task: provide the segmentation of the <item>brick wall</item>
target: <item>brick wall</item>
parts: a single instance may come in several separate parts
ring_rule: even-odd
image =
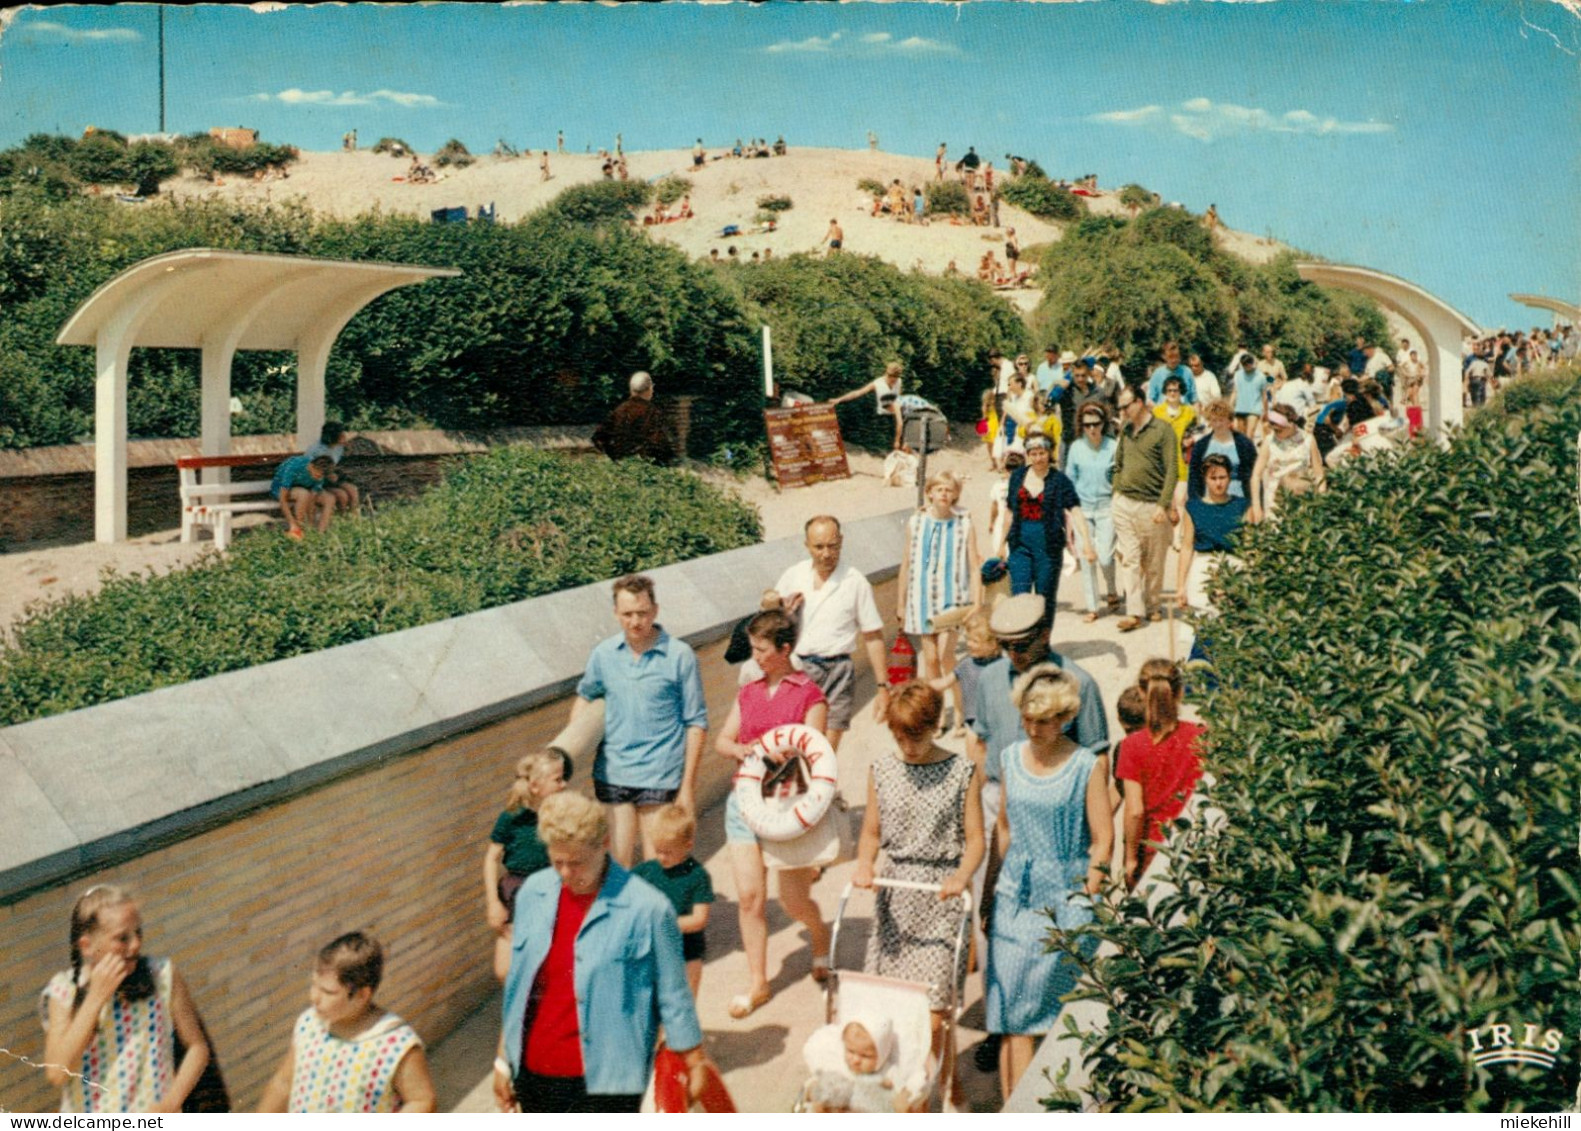
[[[0,452],[0,553],[18,551],[34,545],[93,541],[94,533],[94,480],[92,444]],[[501,444],[525,443],[571,451],[590,451],[591,425],[549,428],[515,428],[480,435],[432,431],[359,433],[343,464],[348,476],[378,501],[409,496],[439,481],[445,459],[479,453]],[[199,454],[197,440],[135,441],[128,445],[128,533],[132,537],[179,528],[181,516],[176,458]],[[293,449],[294,438],[287,436],[233,437],[233,453],[273,453]]]
[[[53,973],[68,966],[67,926],[74,897],[94,883],[113,882],[133,888],[143,908],[148,953],[171,956],[189,985],[209,1030],[238,1110],[252,1109],[284,1051],[294,1017],[307,1005],[307,985],[316,948],[347,929],[369,928],[387,947],[387,970],[379,1001],[406,1017],[429,1043],[444,1038],[492,992],[491,945],[481,908],[481,858],[488,832],[501,807],[516,756],[545,744],[565,721],[564,700],[423,748],[62,887],[39,892],[0,909],[0,1049],[0,1108],[26,1112],[56,1111],[60,1100],[39,1071],[12,1057],[42,1061],[43,1039],[37,1010],[39,992]],[[723,641],[699,649],[711,720],[723,721],[736,690],[735,670],[722,662]],[[705,748],[699,803],[720,799],[728,786],[728,765]],[[894,600],[893,580],[877,587],[880,609]],[[590,767],[578,766],[574,785],[586,789]],[[718,809],[706,820],[723,821]]]

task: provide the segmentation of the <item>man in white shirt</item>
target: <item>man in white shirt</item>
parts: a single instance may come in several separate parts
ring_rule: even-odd
[[[1362,376],[1378,381],[1386,396],[1392,403],[1395,399],[1394,384],[1394,364],[1386,350],[1375,345],[1368,344],[1364,349],[1367,359]]]
[[[1213,401],[1221,399],[1223,395],[1218,378],[1211,370],[1207,370],[1200,355],[1194,353],[1188,356],[1188,363],[1197,391],[1198,405],[1203,406]]]
[[[1286,382],[1275,395],[1275,404],[1287,407],[1303,423],[1309,426],[1313,423],[1313,415],[1318,402],[1317,392],[1306,377],[1304,369],[1298,369]]]
[[[795,652],[808,676],[822,689],[830,707],[826,736],[836,749],[853,716],[855,703],[853,654],[860,639],[878,687],[873,716],[882,721],[888,708],[887,661],[883,641],[883,624],[870,583],[857,568],[839,566],[843,539],[838,519],[824,514],[808,520],[805,529],[809,559],[787,567],[774,587],[784,599],[786,612],[800,615],[801,625]]]

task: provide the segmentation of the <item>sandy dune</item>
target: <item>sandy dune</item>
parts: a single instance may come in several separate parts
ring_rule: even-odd
[[[933,160],[869,151],[792,148],[784,158],[710,160],[695,171],[688,150],[654,151],[628,154],[630,177],[652,181],[673,173],[691,179],[694,219],[648,228],[652,234],[699,258],[735,245],[743,259],[770,249],[777,256],[813,250],[821,243],[831,217],[840,219],[848,251],[877,256],[900,267],[942,273],[953,259],[961,273],[972,275],[985,249],[1002,258],[1006,227],[1014,226],[1023,250],[1060,238],[1060,224],[1039,220],[1009,205],[1001,205],[1001,228],[980,228],[941,221],[918,226],[868,214],[870,198],[856,186],[865,177],[887,184],[897,177],[908,190],[933,179]],[[407,160],[363,152],[304,152],[286,180],[257,181],[229,179],[217,185],[189,177],[166,184],[171,195],[257,202],[300,199],[318,211],[345,218],[376,208],[384,212],[424,216],[441,207],[494,207],[499,221],[515,221],[544,205],[567,186],[600,180],[602,159],[594,155],[550,153],[551,180],[542,181],[537,154],[511,158],[480,157],[466,169],[438,170],[444,179],[432,184],[406,184]],[[790,196],[794,206],[782,214],[777,232],[724,237],[719,234],[727,224],[750,228],[758,211],[757,198],[768,193]],[[1268,259],[1283,245],[1244,233],[1224,230],[1220,238],[1227,249],[1254,262]],[[1041,296],[1035,288],[1005,292],[1020,309],[1031,310]],[[1112,193],[1088,201],[1097,214],[1123,214]]]

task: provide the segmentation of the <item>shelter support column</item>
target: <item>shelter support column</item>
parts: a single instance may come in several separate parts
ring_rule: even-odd
[[[389,288],[386,282],[376,281],[366,287],[348,290],[334,302],[325,307],[313,324],[306,328],[297,342],[298,373],[297,378],[296,416],[298,444],[303,450],[317,442],[325,419],[325,376],[329,354],[339,333],[358,311]]]
[[[204,342],[201,354],[201,431],[200,454],[204,456],[221,456],[230,454],[231,427],[230,414],[231,376],[235,345],[227,341],[219,343]],[[203,470],[203,481],[216,483],[229,481],[229,468],[211,468]]]
[[[325,375],[328,353],[333,341],[332,336],[317,348],[303,348],[298,350],[298,364],[296,406],[297,445],[300,450],[305,450],[317,442],[325,419]]]
[[[100,328],[95,337],[96,359],[95,410],[95,541],[102,543],[126,541],[128,528],[127,513],[127,378],[130,353],[144,322],[171,284],[172,274],[150,284],[135,300],[122,306]]]
[[[127,535],[127,370],[130,348],[118,335],[107,340],[101,337],[96,348],[95,425],[95,540],[100,543],[125,542]]]
[[[1443,438],[1446,427],[1463,425],[1464,411],[1459,328],[1451,324],[1430,328],[1427,345],[1429,372],[1427,386],[1428,392],[1427,415],[1430,426],[1436,437]]]
[[[1371,269],[1347,265],[1303,262],[1295,264],[1302,279],[1322,285],[1339,287],[1365,295],[1399,314],[1422,336],[1428,370],[1425,428],[1441,443],[1446,439],[1446,428],[1463,424],[1464,412],[1461,390],[1460,347],[1462,336],[1479,334],[1476,324],[1442,300],[1406,280]]]

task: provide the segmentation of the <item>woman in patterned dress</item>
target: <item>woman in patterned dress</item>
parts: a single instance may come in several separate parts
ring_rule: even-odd
[[[372,1001],[383,974],[383,950],[377,940],[359,930],[338,937],[320,949],[310,991],[311,1006],[298,1017],[287,1054],[266,1088],[258,1112],[329,1113],[432,1113],[437,1110],[436,1095],[422,1042],[409,1024]]]
[[[62,1112],[177,1113],[198,1082],[210,1057],[209,1045],[187,987],[169,961],[142,955],[142,926],[138,906],[124,889],[100,884],[78,899],[71,916],[72,969],[56,974],[43,991],[46,1075],[52,1086],[63,1088]],[[178,1035],[185,1051],[177,1064],[174,1044]]]
[[[954,630],[935,626],[934,619],[948,610],[980,604],[981,559],[969,513],[957,507],[962,489],[961,479],[947,470],[929,477],[924,492],[929,503],[909,520],[907,547],[900,566],[897,617],[906,633],[921,637],[922,679],[940,680],[954,660],[955,644]],[[956,723],[965,720],[959,688],[953,691]]]
[[[1051,663],[1029,668],[1011,690],[1028,738],[998,752],[1003,798],[997,828],[1003,860],[994,889],[986,975],[987,1029],[1003,1036],[1000,1052],[1001,1089],[1007,1099],[1030,1062],[1039,1036],[1048,1032],[1061,1008],[1061,997],[1074,988],[1079,971],[1068,955],[1047,952],[1050,925],[1064,931],[1092,921],[1091,896],[1101,891],[1113,845],[1113,823],[1108,794],[1108,757],[1102,752],[1079,746],[1063,732],[1079,710],[1080,694],[1075,680]]]
[[[874,928],[868,944],[864,968],[870,973],[931,984],[934,1054],[941,1059],[941,1079],[949,1080],[955,1097],[961,1093],[955,1070],[953,1042],[945,1039],[953,1019],[949,1015],[950,983],[960,972],[954,966],[957,919],[938,905],[965,892],[985,851],[979,779],[973,761],[936,745],[933,732],[942,710],[942,694],[922,681],[911,681],[893,694],[886,719],[899,750],[898,756],[876,758],[869,770],[866,807],[853,885],[864,888],[872,887],[880,847],[886,855],[885,878],[941,885],[940,893],[884,888],[878,893]]]

